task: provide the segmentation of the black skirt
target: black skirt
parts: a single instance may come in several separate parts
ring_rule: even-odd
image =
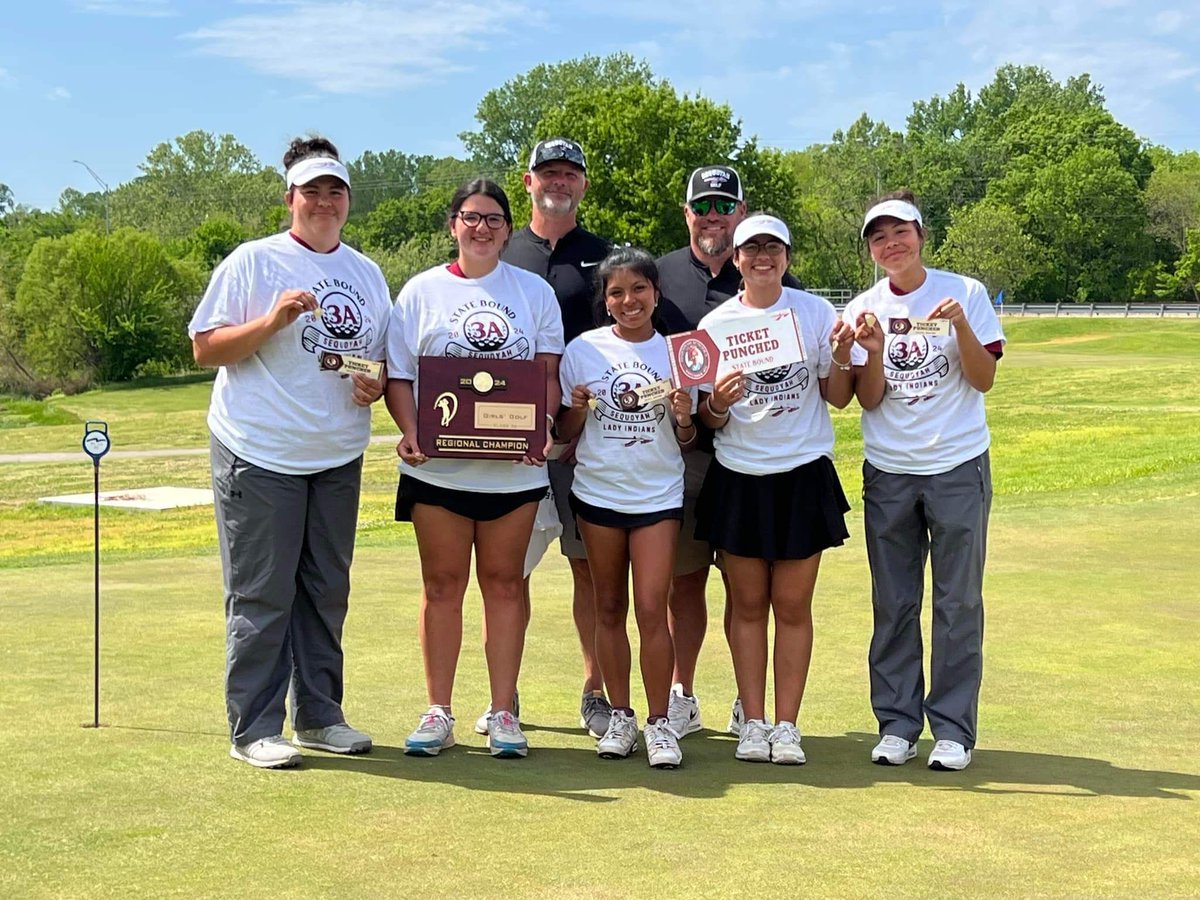
[[[715,459],[709,469],[697,505],[696,539],[708,540],[714,549],[741,556],[770,560],[804,559],[831,547],[841,546],[848,537],[844,515],[850,509],[831,459],[822,457],[786,472],[764,475],[747,475],[732,471]]]
[[[629,529],[649,526],[665,520],[683,520],[683,507],[640,513],[626,513],[589,504],[579,499],[572,490],[569,495],[570,506],[576,517],[594,525],[606,527]]]
[[[411,523],[413,506],[418,503],[441,507],[457,515],[477,521],[490,521],[501,518],[528,503],[537,503],[547,495],[548,488],[542,487],[522,491],[494,493],[451,489],[433,485],[411,475],[401,476],[398,484],[395,507],[395,521]]]

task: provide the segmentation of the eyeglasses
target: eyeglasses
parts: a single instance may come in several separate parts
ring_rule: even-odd
[[[466,227],[472,228],[477,227],[481,221],[486,223],[487,227],[493,230],[497,230],[507,225],[507,218],[502,214],[483,214],[472,211],[460,211],[456,215]]]
[[[701,216],[707,215],[715,207],[717,213],[723,216],[727,216],[733,214],[737,208],[738,204],[736,200],[726,199],[703,198],[691,201],[689,205],[694,214]]]
[[[786,247],[784,243],[776,240],[772,240],[761,244],[753,241],[748,241],[742,244],[737,248],[741,254],[749,258],[755,257],[761,252],[765,252],[768,256],[776,257],[783,253]]]

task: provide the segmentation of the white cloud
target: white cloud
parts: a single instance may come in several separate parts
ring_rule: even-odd
[[[507,0],[453,2],[449,0],[422,0],[401,10],[382,0],[326,1],[268,2],[260,12],[221,20],[184,36],[197,42],[199,52],[236,60],[261,73],[298,81],[326,93],[360,94],[407,88],[437,80],[451,73],[482,70],[481,64],[496,57],[495,43],[528,13],[523,4]]]
[[[0,87],[6,87],[15,85],[17,80],[7,69],[0,67]]]
[[[96,13],[119,16],[158,18],[179,15],[171,6],[171,0],[75,0],[74,6],[82,12]]]
[[[55,86],[47,95],[47,99],[54,101],[65,100],[70,99],[71,95],[69,91],[65,88],[60,86]]]

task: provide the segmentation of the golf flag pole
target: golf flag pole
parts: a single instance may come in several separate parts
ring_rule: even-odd
[[[111,445],[107,423],[99,420],[90,420],[85,423],[85,431],[82,443],[84,452],[92,459],[94,472],[94,715],[93,722],[83,727],[100,728],[100,520],[99,492],[100,476],[100,460],[109,450]]]

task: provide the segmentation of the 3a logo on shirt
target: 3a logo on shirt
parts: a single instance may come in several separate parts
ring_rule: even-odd
[[[309,288],[316,295],[321,315],[309,317],[311,323],[305,326],[301,334],[301,344],[306,351],[318,355],[322,352],[351,353],[366,351],[372,345],[374,329],[363,314],[368,302],[351,284],[340,279],[325,279]]]
[[[887,397],[906,401],[911,405],[930,397],[931,393],[949,373],[949,361],[937,345],[924,335],[913,334],[907,329],[889,328],[885,338],[885,376],[888,386]]]
[[[476,357],[506,359],[522,359],[531,357],[529,341],[522,336],[514,340],[514,329],[509,323],[516,315],[493,301],[473,301],[453,314],[452,323],[458,324],[458,333],[451,332],[451,340],[447,347],[446,355],[458,357]],[[454,342],[453,337],[460,337],[465,343]]]

